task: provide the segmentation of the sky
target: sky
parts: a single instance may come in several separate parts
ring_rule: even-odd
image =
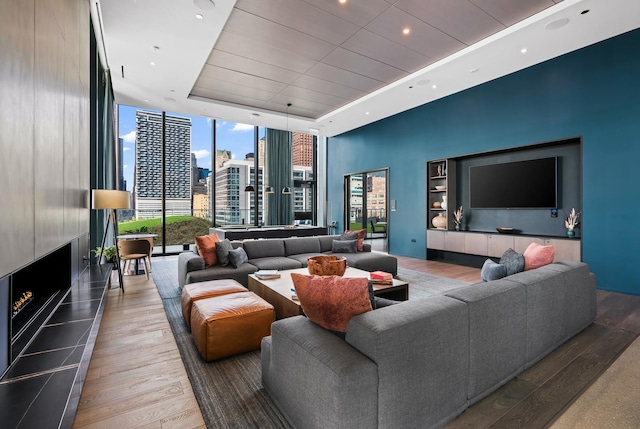
[[[133,176],[135,163],[136,110],[144,110],[161,113],[156,110],[124,105],[119,105],[118,114],[118,136],[123,139],[123,169],[128,191],[133,191]],[[230,150],[234,159],[244,159],[246,154],[253,152],[254,126],[232,122],[216,120],[217,150]],[[191,152],[196,154],[197,166],[211,169],[211,126],[214,119],[177,113],[167,112],[172,115],[190,118],[192,123],[191,132]],[[264,129],[260,129],[260,136],[264,135]]]

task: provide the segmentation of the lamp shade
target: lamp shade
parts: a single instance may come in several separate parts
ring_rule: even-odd
[[[282,194],[291,194],[291,188],[287,186],[282,189]]]
[[[96,189],[92,191],[92,209],[130,209],[130,193],[127,191]]]
[[[253,185],[247,185],[245,188],[245,192],[254,192],[255,189],[254,189]]]
[[[274,188],[271,186],[266,186],[265,189],[265,193],[269,194],[273,194],[274,192]]]

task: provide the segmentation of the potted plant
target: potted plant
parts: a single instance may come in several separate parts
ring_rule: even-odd
[[[455,230],[458,231],[460,230],[462,220],[463,216],[463,207],[461,206],[456,210],[455,210],[453,214],[455,226]]]
[[[581,213],[575,211],[575,207],[574,209],[573,207],[570,213],[565,221],[565,226],[567,229],[567,233],[568,237],[572,238],[575,235],[574,230],[578,225],[579,223],[578,219]]]
[[[116,262],[116,249],[115,244],[111,246],[102,248],[103,247],[97,247],[90,251],[98,255],[102,253],[102,255],[107,263],[111,263],[115,264]]]

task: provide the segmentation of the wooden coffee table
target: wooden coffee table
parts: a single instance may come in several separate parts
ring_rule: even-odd
[[[274,306],[277,319],[280,319],[304,314],[298,301],[292,299],[293,282],[291,278],[291,273],[309,274],[307,267],[290,270],[282,270],[278,273],[282,276],[277,279],[260,280],[253,274],[248,275],[248,289],[261,297]],[[408,288],[409,284],[403,280],[394,279],[392,285],[373,285],[374,295],[394,300],[407,300],[409,291]],[[360,277],[369,278],[370,272],[348,267],[343,277]]]

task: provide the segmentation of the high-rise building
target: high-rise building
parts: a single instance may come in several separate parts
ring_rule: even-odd
[[[217,150],[216,153],[216,168],[221,168],[225,162],[231,159],[232,159],[232,155],[231,151],[227,150]]]
[[[216,170],[215,180],[216,200],[216,225],[254,224],[255,193],[243,191],[248,184],[256,185],[254,178],[254,160],[228,160],[222,167]],[[258,224],[262,223],[263,217],[263,197],[262,192],[258,192]],[[258,189],[262,190],[263,178],[263,169],[259,166],[257,183]]]
[[[311,134],[296,132],[292,132],[292,160],[294,166],[302,166],[313,167],[313,135]]]
[[[153,218],[161,216],[162,204],[162,176],[163,172],[162,159],[163,148],[162,135],[162,115],[158,113],[138,110],[136,114],[136,152],[135,183],[135,196],[136,218]],[[191,168],[191,119],[167,114],[165,118],[165,146],[166,162],[164,167],[165,183],[165,206],[167,215],[191,215],[191,197],[192,193]]]

